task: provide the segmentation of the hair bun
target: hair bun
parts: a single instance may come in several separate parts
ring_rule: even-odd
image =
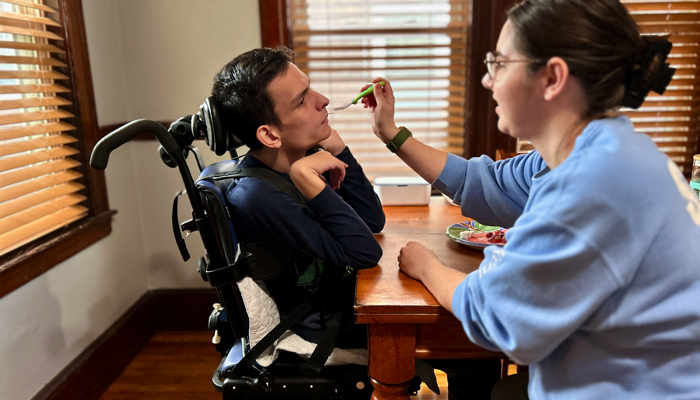
[[[622,101],[622,106],[633,108],[639,108],[650,91],[653,91],[662,95],[669,84],[675,72],[675,68],[671,68],[666,61],[673,44],[666,39],[656,36],[642,36],[642,40],[646,42],[645,46],[637,60],[630,66],[627,72],[625,85],[626,89],[624,97]]]

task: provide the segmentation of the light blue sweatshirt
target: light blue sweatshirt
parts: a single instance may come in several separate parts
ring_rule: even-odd
[[[569,157],[554,170],[549,170],[537,152],[495,163],[486,157],[465,160],[452,155],[434,186],[461,204],[463,214],[484,223],[510,227],[505,247],[488,246],[483,263],[458,286],[452,298],[453,310],[471,340],[482,347],[503,352],[520,364],[529,364],[530,378],[528,391],[531,399],[700,399],[700,201],[675,165],[646,135],[635,133],[629,118],[621,117],[592,121],[579,136]]]

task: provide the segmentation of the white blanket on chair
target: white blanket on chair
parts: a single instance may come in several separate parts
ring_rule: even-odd
[[[238,284],[247,312],[249,320],[249,337],[251,348],[257,344],[260,340],[280,322],[280,317],[278,309],[274,300],[268,292],[262,281],[255,281],[248,277],[244,277]],[[261,366],[266,367],[276,360],[282,350],[299,354],[304,358],[308,359],[316,348],[316,344],[305,340],[288,329],[278,340],[258,357],[257,361]],[[335,348],[324,365],[333,365],[352,364],[367,365],[367,349],[345,349]]]

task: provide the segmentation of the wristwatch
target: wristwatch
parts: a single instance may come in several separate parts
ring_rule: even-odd
[[[406,128],[402,126],[397,134],[390,141],[386,143],[386,147],[393,153],[396,153],[403,144],[408,138],[412,136],[411,132]]]

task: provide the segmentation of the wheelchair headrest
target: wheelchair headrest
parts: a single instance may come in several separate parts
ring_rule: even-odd
[[[191,126],[195,137],[204,137],[205,141],[212,151],[219,156],[229,151],[234,151],[245,144],[232,132],[223,125],[221,120],[222,116],[221,106],[218,100],[214,97],[210,95],[202,104],[198,113],[192,115],[191,120]]]

